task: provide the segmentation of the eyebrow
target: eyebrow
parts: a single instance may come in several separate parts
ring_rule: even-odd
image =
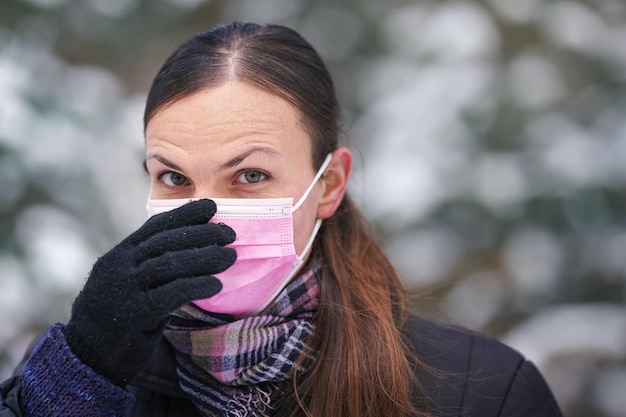
[[[235,167],[244,161],[249,156],[256,152],[263,152],[272,156],[278,156],[281,154],[274,149],[263,147],[254,147],[232,158],[228,161],[221,165],[218,169],[221,171],[229,169]],[[175,163],[162,156],[158,154],[154,154],[147,157],[144,161],[144,167],[147,172],[147,162],[153,158],[169,168],[176,171],[182,171],[182,168]]]
[[[155,154],[148,156],[144,162],[144,166],[145,166],[147,171],[147,162],[150,160],[154,159],[158,161],[169,168],[176,171],[181,171],[182,169],[176,164],[170,161],[166,158],[158,154]]]
[[[270,155],[275,157],[280,155],[280,153],[273,149],[265,147],[255,147],[248,150],[238,155],[221,165],[219,168],[220,171],[228,169],[235,167],[244,161],[249,156],[256,152],[263,152]]]

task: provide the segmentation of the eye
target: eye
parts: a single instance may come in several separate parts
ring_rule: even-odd
[[[168,186],[172,187],[186,185],[188,182],[187,178],[183,175],[175,172],[166,172],[160,175],[160,180],[164,182]]]
[[[251,169],[243,172],[238,176],[237,181],[240,182],[253,184],[259,182],[269,177],[263,172],[255,169]]]

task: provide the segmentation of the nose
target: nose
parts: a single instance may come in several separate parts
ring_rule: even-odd
[[[219,198],[219,196],[217,193],[209,191],[202,190],[200,191],[194,192],[192,196],[193,199],[208,199]]]
[[[209,198],[207,199],[216,198],[227,198],[229,197],[223,187],[221,187],[217,184],[211,182],[199,183],[201,184],[196,183],[192,193],[193,198]]]

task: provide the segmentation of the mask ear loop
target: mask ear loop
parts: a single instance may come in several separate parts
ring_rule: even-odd
[[[330,163],[332,159],[332,153],[329,153],[320,167],[311,183],[300,199],[292,208],[292,213],[296,211],[304,202],[321,176],[322,176]]]
[[[305,247],[300,255],[297,255],[297,258],[298,266],[301,264],[304,258],[308,253],[311,249],[317,234],[322,224],[322,219],[317,219],[314,226],[311,236]]]
[[[323,174],[332,160],[332,153],[329,153],[326,157],[315,176],[310,185],[305,192],[298,202],[292,208],[292,213],[296,211],[304,202],[316,184],[319,179]],[[297,267],[301,264],[304,258],[310,250],[312,246],[316,236],[322,224],[322,219],[317,219],[310,237],[304,249],[301,254],[297,256]]]

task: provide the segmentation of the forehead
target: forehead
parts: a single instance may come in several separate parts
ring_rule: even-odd
[[[235,81],[226,83],[219,86],[205,89],[171,103],[156,112],[145,128],[148,147],[166,142],[183,147],[193,147],[204,146],[224,148],[229,146],[240,147],[253,144],[266,144],[288,153],[296,151],[311,153],[311,139],[307,132],[299,109],[278,95],[247,83]]]

